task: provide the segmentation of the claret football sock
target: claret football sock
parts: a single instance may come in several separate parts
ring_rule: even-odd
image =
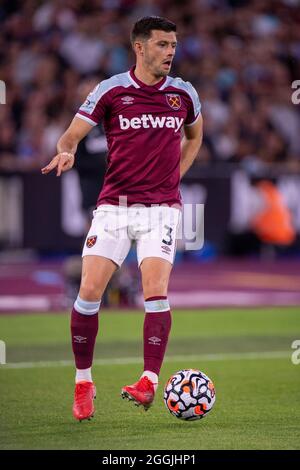
[[[168,299],[164,296],[156,296],[145,299],[145,304],[144,336],[144,371],[151,372],[159,376],[160,370],[164,357],[168,341],[168,339],[171,327],[171,314]],[[151,381],[155,384],[151,377],[148,376]]]
[[[92,364],[95,343],[98,330],[98,311],[100,307],[100,301],[96,302],[84,301],[78,296],[74,304],[71,316],[71,324],[72,346],[77,370],[86,370],[90,368]],[[88,376],[88,372],[84,373],[82,374]]]

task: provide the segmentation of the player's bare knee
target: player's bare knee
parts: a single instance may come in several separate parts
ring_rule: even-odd
[[[80,288],[79,295],[82,300],[91,301],[97,301],[101,299],[102,294],[101,290],[98,285],[93,283],[88,283],[90,284],[82,284]]]
[[[143,283],[143,289],[145,298],[146,298],[154,296],[163,296],[167,295],[168,280],[161,278],[149,278],[151,279],[144,280]]]

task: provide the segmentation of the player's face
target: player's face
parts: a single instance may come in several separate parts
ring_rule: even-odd
[[[144,42],[143,53],[144,51],[143,58],[144,66],[148,69],[150,73],[157,77],[163,77],[169,74],[175,53],[177,43],[176,36],[176,32],[167,32],[156,30],[152,30],[151,36],[148,40]]]

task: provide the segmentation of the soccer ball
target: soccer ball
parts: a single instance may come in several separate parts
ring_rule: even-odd
[[[215,402],[215,389],[213,383],[208,376],[199,370],[191,369],[185,369],[177,372],[171,376],[166,385],[164,391],[164,403],[171,414],[180,419],[187,420],[193,420],[202,419],[212,408]]]

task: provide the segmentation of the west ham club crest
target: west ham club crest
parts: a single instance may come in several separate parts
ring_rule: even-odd
[[[96,234],[95,236],[91,236],[87,238],[86,245],[89,248],[93,247],[95,245],[97,238]]]
[[[181,99],[180,95],[176,94],[166,94],[166,98],[167,102],[171,108],[175,110],[179,110],[181,107]]]

